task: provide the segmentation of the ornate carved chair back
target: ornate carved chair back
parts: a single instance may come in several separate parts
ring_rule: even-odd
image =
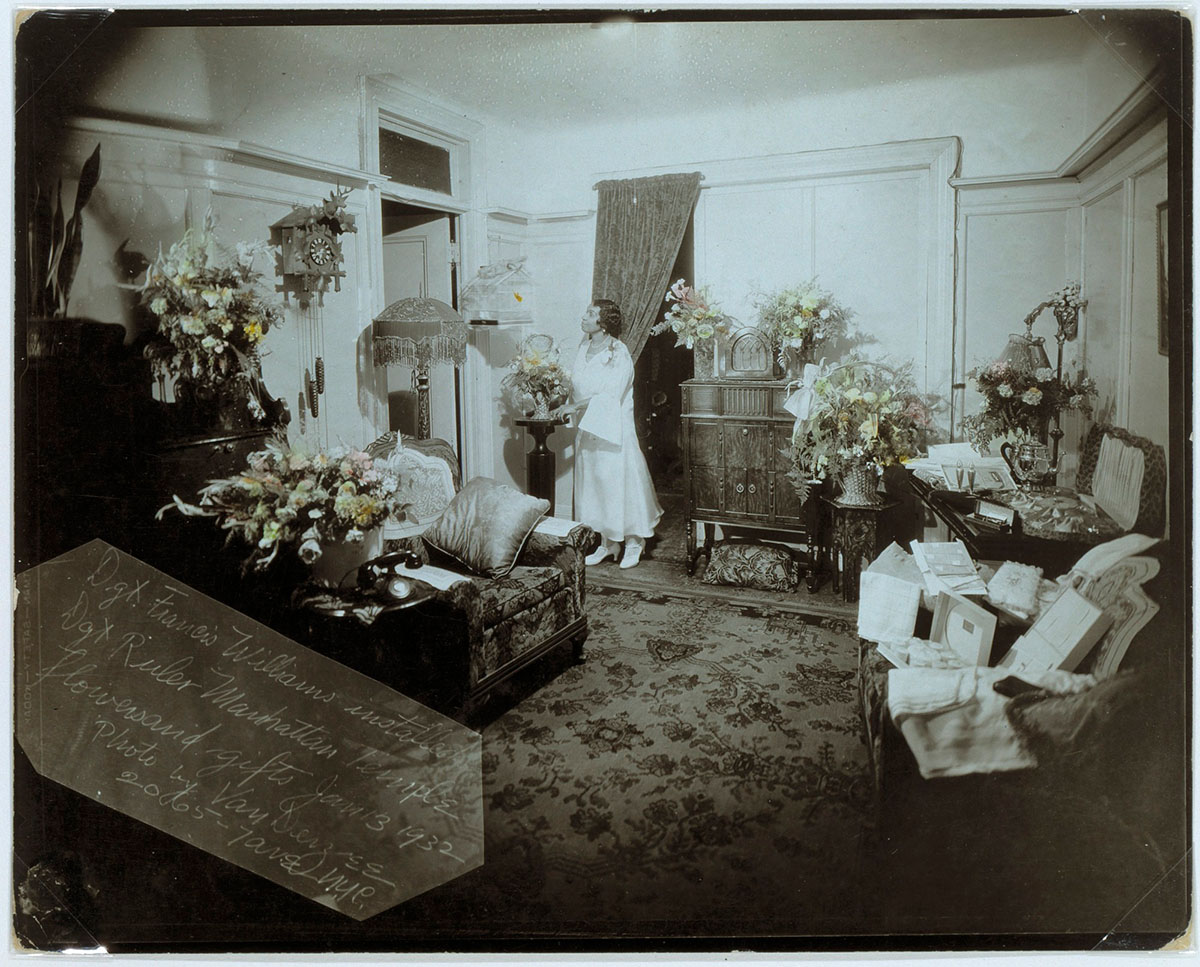
[[[1099,500],[1111,494],[1121,483],[1108,477],[1111,470],[1120,461],[1112,459],[1129,446],[1141,451],[1142,457],[1140,472],[1141,484],[1137,503],[1136,518],[1128,530],[1154,537],[1163,537],[1165,523],[1166,485],[1166,457],[1164,448],[1144,437],[1137,436],[1122,428],[1104,424],[1096,424],[1090,430],[1081,453],[1076,485],[1078,492],[1091,494]]]

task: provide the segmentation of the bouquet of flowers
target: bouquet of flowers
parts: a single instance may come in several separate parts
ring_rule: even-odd
[[[808,498],[809,481],[839,478],[854,468],[873,467],[878,473],[882,467],[905,462],[918,453],[921,433],[932,426],[930,408],[917,394],[910,364],[898,369],[879,363],[852,358],[814,380],[811,405],[806,417],[797,419],[793,433],[793,469],[790,475],[802,502]]]
[[[561,364],[559,350],[549,335],[535,334],[523,340],[509,365],[510,371],[501,382],[512,405],[525,414],[545,411],[545,415],[566,403],[571,391],[570,377]]]
[[[832,294],[820,288],[813,279],[796,286],[784,289],[754,302],[758,312],[757,327],[769,334],[780,351],[781,364],[786,349],[800,350],[806,357],[818,342],[846,336],[848,322],[853,313],[834,299]]]
[[[234,260],[223,259],[212,237],[211,217],[200,232],[190,230],[164,254],[161,250],[148,269],[142,299],[158,321],[157,338],[145,350],[158,376],[171,376],[184,383],[190,383],[198,395],[217,396],[221,390],[239,380],[249,385],[259,373],[258,347],[271,327],[281,322],[281,310],[262,296],[256,287],[262,275],[254,270],[255,257],[269,254],[265,242],[238,244]],[[255,393],[248,393],[250,410],[257,419],[263,415]]]
[[[1051,367],[1042,367],[1032,372],[1020,369],[1002,361],[970,370],[967,375],[975,381],[978,390],[983,397],[983,404],[979,413],[964,418],[963,427],[969,440],[978,451],[985,452],[991,440],[1004,437],[1015,440],[1041,438],[1050,419],[1064,409],[1078,409],[1089,415],[1096,390],[1094,381],[1085,375],[1065,376],[1060,380]]]
[[[664,300],[671,305],[663,321],[652,327],[650,332],[653,336],[669,330],[676,335],[676,346],[685,346],[691,350],[698,343],[713,339],[717,334],[727,334],[730,328],[730,319],[713,303],[706,287],[695,289],[686,285],[684,279],[679,279],[669,289]]]
[[[389,461],[376,461],[361,451],[345,449],[312,452],[271,441],[265,450],[248,455],[248,469],[231,477],[212,481],[200,491],[198,504],[189,504],[175,497],[174,502],[158,511],[159,518],[172,507],[189,516],[213,516],[229,534],[227,540],[237,539],[252,548],[242,567],[261,571],[269,566],[283,548],[292,551],[304,565],[312,566],[332,543],[362,543],[367,531],[382,524],[390,516],[406,520],[409,507],[395,496],[400,482],[397,470]]]

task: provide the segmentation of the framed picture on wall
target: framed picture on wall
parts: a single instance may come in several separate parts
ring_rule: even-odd
[[[1157,275],[1158,297],[1158,348],[1160,353],[1165,355],[1169,353],[1168,307],[1168,202],[1164,201],[1157,206]]]

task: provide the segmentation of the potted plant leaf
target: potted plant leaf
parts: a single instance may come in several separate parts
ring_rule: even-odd
[[[71,291],[79,266],[83,245],[83,212],[100,178],[100,148],[98,144],[81,168],[71,214],[67,219],[61,178],[53,191],[35,182],[27,211],[28,307],[25,344],[28,358],[85,355],[86,343],[112,348],[123,339],[123,327],[68,318]]]

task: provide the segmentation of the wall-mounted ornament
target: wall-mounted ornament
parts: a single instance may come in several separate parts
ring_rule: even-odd
[[[323,296],[331,287],[340,292],[340,280],[346,276],[343,266],[344,257],[340,237],[347,232],[356,232],[355,219],[345,208],[348,192],[334,191],[328,199],[318,204],[298,207],[271,227],[271,242],[278,247],[277,272],[281,279],[276,289],[283,293],[285,306],[297,316],[297,373],[301,386],[300,399],[312,420],[300,419],[300,432],[305,436],[310,428],[319,435],[319,397],[325,390]],[[289,296],[295,296],[295,307],[289,301]]]
[[[279,247],[277,270],[283,281],[275,288],[283,293],[286,306],[290,295],[294,295],[302,308],[307,308],[315,295],[317,304],[323,304],[323,295],[332,283],[335,291],[340,291],[340,281],[346,274],[342,267],[344,259],[340,236],[347,232],[356,232],[355,217],[346,211],[345,204],[348,194],[333,192],[328,200],[315,205],[298,207],[271,227],[271,243]]]

